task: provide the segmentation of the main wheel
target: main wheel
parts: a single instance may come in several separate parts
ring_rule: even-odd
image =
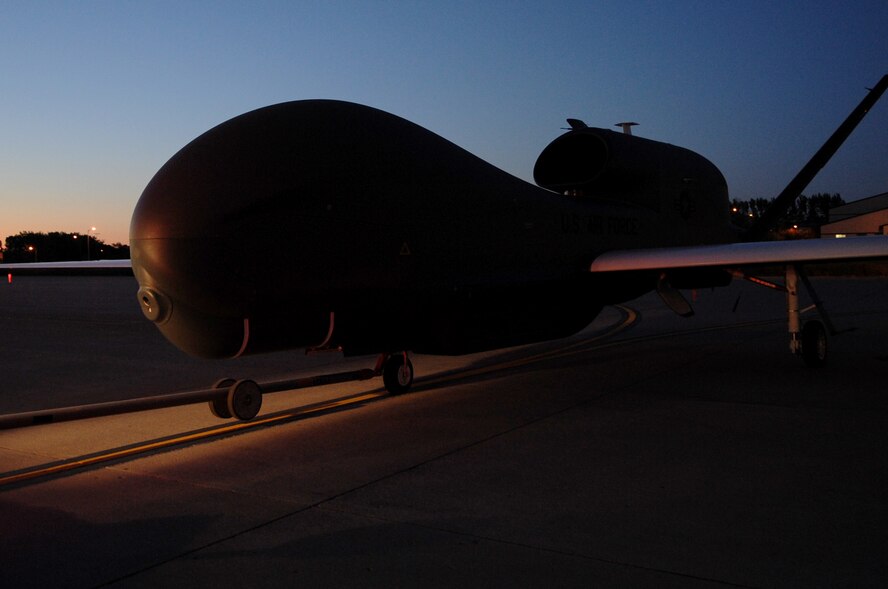
[[[412,385],[414,375],[412,362],[407,358],[406,353],[398,353],[390,356],[385,362],[383,369],[383,379],[384,385],[387,391],[392,394],[400,394],[408,391]]]
[[[232,415],[228,408],[228,401],[226,396],[222,398],[218,398],[208,402],[209,407],[213,415],[222,419],[230,419]],[[230,378],[224,378],[215,382],[212,388],[217,389],[229,389],[236,381]]]
[[[808,322],[803,326],[801,334],[801,351],[802,359],[808,367],[814,368],[822,366],[826,363],[827,355],[827,338],[826,331],[823,325],[820,321],[813,320]]]

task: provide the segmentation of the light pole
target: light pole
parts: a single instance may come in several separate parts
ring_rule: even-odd
[[[30,245],[26,247],[28,251],[33,253],[34,258],[33,261],[37,263],[37,250],[35,246],[31,245]]]
[[[90,243],[90,232],[95,232],[97,228],[93,226],[88,230],[86,234],[87,242],[87,260],[89,261],[91,260]]]

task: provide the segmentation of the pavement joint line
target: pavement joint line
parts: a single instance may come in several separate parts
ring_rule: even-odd
[[[449,450],[419,462],[334,494],[299,508],[192,549],[108,581],[97,586],[108,586],[182,558],[308,511],[325,505],[345,496],[417,469],[447,457],[488,442],[581,406],[586,402],[578,402],[528,421]],[[697,330],[690,330],[677,334],[660,335],[652,337],[644,336],[577,350],[591,341],[586,340],[571,343],[568,351],[561,349],[538,354],[528,359],[523,359],[523,363],[548,359],[562,355],[570,355],[623,344],[697,332],[727,329],[778,322],[778,320],[763,321],[704,328]],[[497,542],[580,557],[604,563],[673,575],[731,586],[744,587],[730,582],[661,569],[608,560],[595,557],[557,551],[510,541],[466,534],[466,536]],[[298,412],[286,412],[265,419],[238,423],[218,429],[219,435],[283,421],[294,416]],[[314,412],[384,396],[384,392],[376,392],[345,400],[339,400],[313,408],[303,414]],[[517,361],[511,361],[501,365],[487,367],[492,371],[523,364]],[[213,432],[207,432],[206,437],[213,437]],[[462,375],[455,375],[454,381],[460,379]],[[0,486],[4,485],[4,479],[0,479]],[[593,341],[605,336],[597,336]],[[441,531],[459,533],[448,530]]]
[[[587,401],[580,401],[554,410],[526,421],[442,452],[436,455],[336,493],[265,521],[183,552],[177,555],[144,567],[98,586],[108,586],[197,553],[258,530],[318,508],[334,511],[328,504],[353,493],[418,469],[438,461],[550,419],[584,405]],[[727,586],[744,587],[733,583],[671,571],[612,561],[591,556],[575,555],[593,561],[674,575],[682,578],[702,580],[722,584]],[[490,541],[559,553],[555,550],[536,547],[515,542],[478,536],[466,535],[468,537],[475,537]],[[585,342],[576,342],[569,347],[574,348]],[[439,530],[443,532],[458,533],[448,530]],[[350,513],[344,510],[336,510],[342,513]],[[545,353],[536,356],[548,357]]]
[[[293,410],[287,410],[258,419],[219,426],[185,435],[174,436],[146,443],[136,444],[115,450],[98,453],[84,457],[66,460],[60,463],[40,468],[32,468],[0,476],[0,488],[5,486],[60,474],[108,462],[134,457],[146,453],[170,448],[291,420],[307,415],[354,404],[384,396],[385,391],[373,391],[354,397],[349,397]],[[488,366],[464,373],[459,373],[458,377],[463,378],[528,364],[545,358],[564,349],[576,348],[618,333],[637,320],[637,314],[627,307],[616,306],[628,315],[619,324],[587,340],[572,343],[563,348],[533,355],[529,357]],[[455,379],[452,376],[419,381],[423,384],[437,384]]]
[[[258,419],[219,426],[189,434],[177,436],[100,453],[94,455],[68,460],[60,464],[8,474],[0,478],[0,487],[67,472],[107,462],[123,459],[150,452],[223,436],[249,429],[257,428],[341,407],[359,403],[381,397],[384,393],[374,392],[335,400],[293,410],[289,410]]]
[[[174,561],[266,527],[317,508],[343,497],[382,482],[412,471],[447,457],[486,443],[575,408],[579,404],[573,404],[535,418],[531,420],[488,435],[480,439],[471,441],[433,456],[341,491],[298,508],[288,513],[283,514],[207,543],[202,546],[196,547],[164,560],[147,566],[97,586],[101,587],[110,585],[135,576]]]
[[[0,476],[0,487],[63,474],[104,463],[131,458],[151,452],[162,450],[289,421],[305,416],[386,396],[384,391],[374,391],[368,393],[277,413],[258,419],[219,426],[185,435],[172,437],[73,459],[41,468],[33,468]],[[441,377],[432,377],[427,380],[420,380],[417,384],[432,386],[527,365],[537,362],[634,343],[702,332],[771,323],[779,320],[769,320],[703,328],[675,333],[647,336],[603,343],[599,342],[631,327],[641,317],[638,312],[627,306],[616,305],[625,315],[620,323],[587,339],[572,342],[564,346],[522,358],[510,360]]]
[[[73,459],[41,468],[32,468],[0,476],[0,489],[5,486],[62,474],[108,462],[121,460],[152,452],[294,420],[309,415],[351,405],[386,396],[384,391],[377,390],[366,393],[291,410],[285,410],[262,418],[214,427],[185,435],[175,436],[147,443],[133,445],[110,451]],[[419,380],[417,384],[431,386],[527,365],[534,363],[623,345],[711,331],[724,330],[782,322],[776,319],[754,321],[723,326],[713,326],[663,334],[657,334],[602,343],[603,339],[613,336],[631,327],[640,317],[639,313],[627,306],[614,305],[626,315],[621,322],[610,328],[587,339],[572,342],[556,349],[440,377]]]
[[[753,321],[720,326],[712,326],[675,331],[667,333],[646,335],[601,343],[600,341],[617,334],[629,328],[637,321],[640,314],[629,307],[619,306],[629,315],[623,322],[612,330],[566,346],[524,358],[520,358],[439,377],[433,377],[421,381],[421,385],[432,385],[461,380],[481,375],[526,365],[541,361],[562,358],[585,353],[633,344],[698,334],[714,331],[720,331],[759,326],[776,323],[782,323],[784,319],[773,319]]]
[[[424,529],[487,542],[539,551],[611,565],[633,569],[659,573],[682,578],[709,582],[731,587],[749,588],[753,586],[682,572],[609,559],[560,549],[536,545],[518,541],[470,533],[452,529],[427,525],[420,523],[376,516],[350,510],[318,506],[317,508],[336,513],[384,522],[397,524]]]
[[[426,385],[432,385],[461,380],[481,375],[526,365],[540,361],[580,352],[585,350],[566,352],[569,350],[592,345],[591,349],[597,349],[596,343],[602,340],[615,335],[630,327],[638,319],[638,313],[627,306],[615,305],[626,314],[622,321],[603,332],[582,340],[573,342],[555,349],[537,353],[533,355],[492,364],[437,377],[432,376],[427,379],[423,379],[417,384]]]

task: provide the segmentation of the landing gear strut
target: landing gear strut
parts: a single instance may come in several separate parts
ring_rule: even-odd
[[[790,337],[790,349],[794,354],[799,355],[808,367],[814,368],[822,366],[826,363],[827,355],[827,326],[832,334],[836,332],[823,306],[806,275],[796,265],[788,265],[786,269],[786,287],[788,311],[788,325]],[[814,302],[813,306],[817,309],[823,321],[813,320],[807,322],[801,327],[799,296],[798,291],[798,281],[800,277]]]

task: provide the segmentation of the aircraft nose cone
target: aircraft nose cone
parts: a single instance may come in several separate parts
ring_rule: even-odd
[[[190,302],[203,308],[213,306],[236,307],[240,289],[249,290],[251,280],[272,266],[280,248],[268,247],[268,236],[276,233],[293,218],[307,193],[304,161],[311,152],[312,137],[303,124],[311,111],[298,103],[287,103],[247,113],[223,123],[199,136],[176,153],[162,166],[143,191],[132,216],[130,234],[134,271],[141,285],[154,288],[175,300],[186,295]]]
[[[396,116],[369,107],[340,101],[308,100],[273,105],[235,117],[204,133],[177,152],[152,178],[137,203],[129,229],[133,270],[140,285],[139,301],[144,313],[178,346],[197,355],[227,355],[316,344],[316,331],[326,335],[330,312],[369,295],[378,296],[399,285],[406,235],[417,230],[414,212],[421,197],[424,219],[469,208],[496,186],[505,193],[527,190],[527,186],[429,131]]]
[[[202,134],[171,157],[149,182],[136,205],[129,229],[133,271],[140,285],[138,297],[141,310],[179,347],[197,356],[234,355],[244,347],[245,319],[277,304],[295,306],[298,287],[307,282],[305,275],[327,270],[317,256],[303,255],[326,237],[316,221],[318,211],[325,211],[328,183],[336,180],[343,143],[347,144],[349,123],[336,113],[345,113],[345,118],[364,115],[372,109],[334,101],[299,101],[267,107],[233,118]],[[214,333],[226,342],[215,343],[188,335],[187,329]],[[329,137],[329,121],[337,122],[341,132]],[[217,325],[227,324],[220,334]]]

